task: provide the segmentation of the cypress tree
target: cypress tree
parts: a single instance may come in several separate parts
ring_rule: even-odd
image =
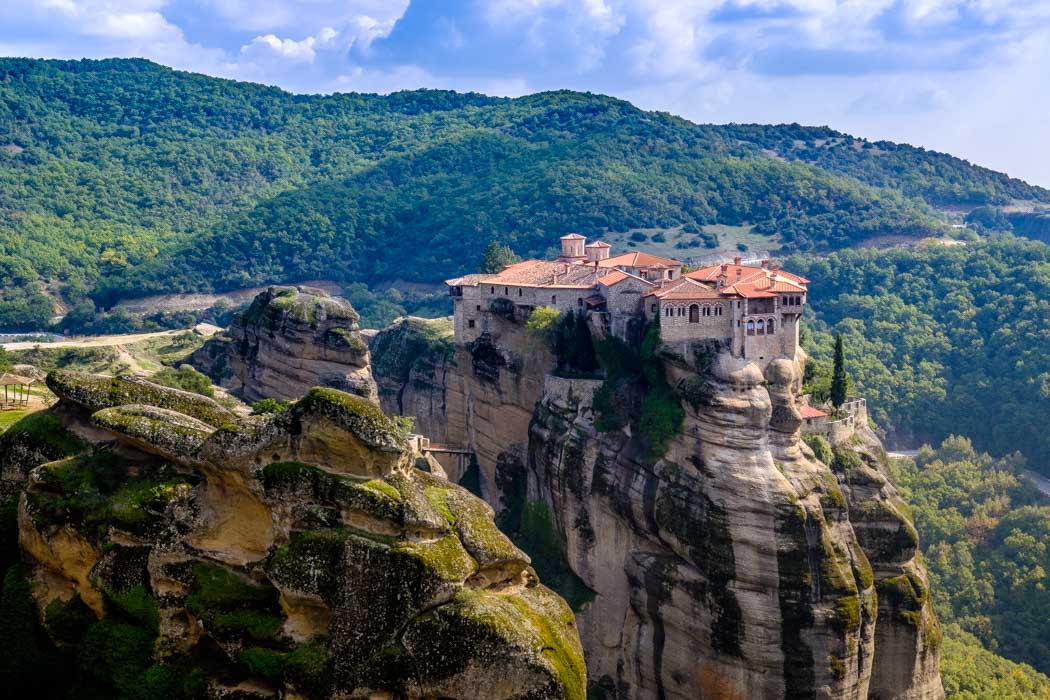
[[[837,335],[835,343],[833,372],[830,393],[830,398],[833,405],[837,408],[841,406],[846,401],[847,395],[847,377],[844,365],[844,358],[843,343],[841,335]]]

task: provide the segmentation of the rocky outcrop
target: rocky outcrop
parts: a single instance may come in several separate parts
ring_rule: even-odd
[[[144,399],[150,386],[114,380],[106,389],[94,377],[66,373],[48,382],[61,398],[58,410],[70,430],[93,438],[67,450],[75,454],[33,468],[18,513],[19,537],[35,601],[50,639],[95,662],[76,679],[105,695],[126,695],[124,684],[150,688],[151,697],[329,697],[584,698],[585,670],[573,614],[563,600],[539,583],[527,556],[494,526],[492,509],[462,488],[412,467],[416,459],[400,429],[366,398],[318,387],[280,413],[224,421],[221,427],[169,407],[174,398],[159,387],[152,403]],[[135,402],[105,406],[119,396]]]
[[[259,294],[246,311],[235,318],[227,333],[211,339],[188,359],[190,364],[211,377],[215,382],[240,394],[249,401],[265,398],[294,401],[314,386],[327,386],[377,401],[377,391],[369,369],[370,358],[367,342],[358,327],[359,316],[347,300],[330,296],[323,290],[307,287],[278,287],[274,286]]]
[[[943,698],[938,674],[939,636],[915,549],[914,530],[899,511],[891,485],[874,468],[855,485],[822,462],[799,439],[801,420],[796,400],[801,387],[801,363],[776,360],[763,373],[756,365],[700,347],[690,359],[666,354],[662,364],[686,411],[681,429],[661,458],[650,457],[630,429],[601,433],[595,427],[595,414],[581,403],[541,400],[532,426],[528,463],[528,496],[545,504],[565,542],[565,563],[596,595],[577,612],[592,680],[610,697],[720,697]],[[882,512],[875,525],[861,513]]]
[[[450,318],[430,319],[407,317],[378,332],[371,340],[372,371],[378,386],[380,404],[387,414],[414,417],[416,431],[435,442],[444,443],[449,441],[447,414],[446,384],[453,367],[452,362],[454,353],[452,323]]]
[[[502,508],[503,485],[498,482],[498,465],[504,462],[523,463],[528,446],[528,429],[536,403],[542,399],[546,374],[555,363],[545,341],[528,335],[520,322],[493,316],[486,333],[469,346],[450,346],[448,321],[440,320],[405,319],[380,333],[372,340],[374,374],[380,387],[380,400],[386,410],[415,418],[416,431],[436,442],[469,448],[477,459],[479,491],[492,506]],[[449,478],[458,481],[465,475],[449,470]]]
[[[600,382],[545,378],[554,361],[543,347],[537,352],[519,323],[494,318],[488,332],[470,346],[457,346],[452,361],[435,374],[416,377],[417,401],[430,407],[439,392],[446,408],[445,425],[433,429],[477,450],[488,501],[497,507],[499,521],[536,555],[554,552],[537,564],[545,580],[554,582],[576,608],[594,696],[609,698],[749,698],[753,697],[940,698],[939,633],[907,513],[886,476],[884,454],[875,436],[865,428],[853,445],[818,455],[800,439],[799,397],[804,358],[774,361],[765,369],[730,356],[717,346],[695,345],[687,358],[663,349],[659,364],[685,416],[666,449],[655,457],[640,430],[641,378],[609,402],[626,415],[603,432],[589,394]],[[389,348],[374,346],[377,365]]]

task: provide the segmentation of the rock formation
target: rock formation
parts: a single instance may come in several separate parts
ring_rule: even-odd
[[[60,444],[32,445],[35,430],[22,430],[19,464],[39,456],[48,461],[32,470],[18,510],[18,534],[31,592],[50,641],[75,650],[81,681],[120,697],[474,698],[584,698],[585,671],[574,616],[563,600],[539,583],[527,557],[494,526],[492,509],[462,488],[414,468],[417,459],[399,428],[368,400],[337,390],[316,387],[281,413],[237,419],[209,400],[142,381],[54,372],[47,383],[62,400],[48,415]]]
[[[426,319],[409,317],[401,319],[376,334],[370,341],[373,359],[373,374],[376,378],[381,406],[387,414],[415,417],[415,429],[435,442],[448,443],[446,392],[445,387],[454,350],[451,319]]]
[[[347,300],[329,296],[324,290],[307,287],[278,287],[274,286],[259,294],[245,312],[235,317],[228,332],[210,340],[189,358],[189,362],[221,385],[243,395],[249,401],[265,398],[294,401],[314,386],[325,386],[345,391],[377,401],[376,387],[370,372],[368,344],[358,327],[359,316]]]
[[[831,449],[820,458],[800,439],[798,402],[803,359],[773,361],[766,370],[699,343],[686,358],[663,349],[659,363],[684,412],[684,420],[665,451],[654,457],[638,429],[640,396],[619,399],[629,416],[623,428],[600,431],[591,396],[601,381],[543,377],[552,365],[549,354],[528,350],[528,338],[514,323],[496,320],[478,343],[457,347],[451,364],[417,385],[443,391],[448,439],[476,448],[486,497],[498,509],[498,520],[523,543],[542,543],[546,551],[562,550],[546,563],[531,549],[541,574],[575,605],[594,696],[609,698],[749,698],[754,697],[943,698],[939,675],[939,630],[929,599],[925,573],[916,556],[916,534],[886,474],[885,454],[873,433],[863,428],[855,444]],[[374,345],[379,366],[384,351]],[[417,396],[416,403],[437,404]]]

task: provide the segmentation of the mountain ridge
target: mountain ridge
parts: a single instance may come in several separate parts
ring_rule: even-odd
[[[376,284],[415,271],[414,280],[433,282],[476,266],[490,239],[508,243],[521,254],[541,254],[567,229],[588,233],[709,224],[749,226],[758,234],[775,235],[787,250],[833,250],[878,235],[932,236],[945,228],[936,207],[1005,204],[1019,199],[1050,204],[1050,192],[945,154],[884,142],[866,142],[825,127],[697,124],[663,112],[646,112],[619,98],[561,90],[510,99],[438,90],[403,91],[385,96],[356,93],[297,95],[272,87],[176,71],[142,59],[59,61],[2,58],[0,62],[0,270],[10,282],[0,297],[0,327],[16,329],[46,326],[57,299],[72,310],[74,323],[123,298],[158,292],[206,291],[324,276]]]

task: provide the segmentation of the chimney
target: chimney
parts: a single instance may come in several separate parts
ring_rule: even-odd
[[[733,264],[738,266],[742,264],[742,259],[740,256],[736,256],[733,260]]]
[[[761,261],[761,268],[766,270],[769,266],[769,260],[766,259]]]

